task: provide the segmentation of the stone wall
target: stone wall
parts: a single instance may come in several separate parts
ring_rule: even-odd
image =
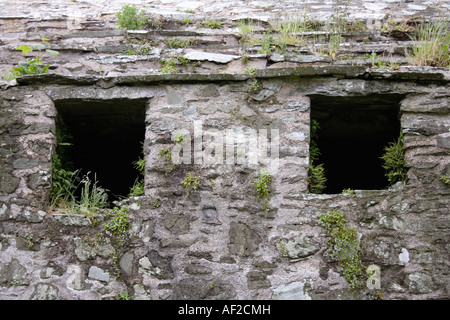
[[[158,26],[144,30],[118,30],[116,14],[124,4],[122,1],[84,0],[58,2],[46,1],[4,0],[0,5],[0,47],[2,54],[0,61],[0,73],[5,72],[16,66],[19,61],[24,60],[17,48],[20,44],[31,45],[42,44],[41,38],[48,38],[49,48],[61,52],[57,57],[40,53],[44,62],[50,65],[50,73],[69,75],[84,74],[111,76],[154,74],[161,70],[160,60],[174,56],[183,55],[194,62],[202,62],[201,66],[197,67],[197,73],[238,73],[254,65],[260,68],[332,63],[350,65],[363,62],[370,65],[371,61],[369,55],[373,52],[377,54],[375,64],[380,60],[401,64],[405,63],[404,53],[411,45],[411,33],[416,23],[447,15],[449,8],[448,2],[435,0],[423,1],[386,0],[380,1],[341,0],[319,1],[290,1],[235,1],[185,1],[175,0],[135,1],[129,2],[138,8],[146,11]],[[274,49],[272,54],[261,54],[259,44],[242,45],[241,32],[238,26],[239,21],[250,21],[255,25],[254,33],[260,36],[278,21],[303,17],[319,26],[313,31],[307,32],[308,44],[297,46],[286,46],[286,51],[282,56]],[[344,32],[340,53],[346,58],[333,61],[329,56],[317,55],[328,42],[326,24],[331,22],[337,10],[348,22],[359,23],[359,30]],[[167,44],[167,39],[184,40],[195,39],[194,43],[186,47],[172,47]],[[202,28],[202,22],[219,21],[224,25],[219,29]],[[246,56],[248,64],[243,66],[239,58]],[[36,56],[36,51],[25,56]],[[190,23],[183,23],[187,18]]]
[[[433,82],[415,82],[419,74],[406,73],[396,80],[375,79],[360,68],[327,69],[317,67],[284,70],[291,75],[277,76],[272,73],[261,73],[259,79],[262,91],[250,91],[251,80],[241,75],[217,77],[216,81],[193,80],[191,75],[179,75],[177,82],[162,74],[156,85],[153,78],[143,78],[133,87],[134,77],[120,79],[127,84],[102,87],[103,78],[67,78],[65,85],[49,76],[29,79],[27,84],[2,90],[2,103],[1,258],[1,294],[3,299],[111,299],[126,291],[138,299],[372,299],[383,295],[383,299],[448,299],[448,187],[439,178],[449,174],[449,127],[447,82],[438,74]],[[105,232],[104,225],[111,217],[104,213],[92,217],[47,212],[52,155],[55,145],[56,104],[72,99],[102,102],[126,98],[147,98],[145,146],[145,196],[121,201],[131,221],[126,245],[118,246],[116,237]],[[401,125],[404,136],[409,183],[385,190],[356,190],[354,194],[311,194],[306,191],[310,134],[310,96],[317,94],[332,96],[372,95],[379,92],[404,95],[401,105]],[[168,164],[158,153],[161,148],[174,146],[173,133],[182,128],[191,133],[192,145],[198,134],[194,130],[194,123],[201,123],[203,132],[200,156],[205,156],[212,143],[206,140],[208,133],[251,128],[279,129],[279,166],[274,172],[268,211],[262,209],[263,201],[256,197],[253,183],[262,169],[271,167],[263,164],[209,163],[205,161],[177,164],[171,172],[167,172]],[[364,266],[375,265],[378,270],[373,284],[357,293],[351,293],[336,261],[327,252],[328,234],[318,224],[318,215],[339,209],[360,235]],[[200,188],[187,194],[181,182],[189,171],[200,177]]]
[[[48,38],[48,48],[61,53],[44,59],[51,66],[47,74],[22,76],[10,81],[0,81],[0,299],[116,300],[126,295],[145,300],[224,299],[409,299],[414,300],[449,299],[449,187],[444,178],[450,176],[449,68],[411,66],[406,53],[412,47],[411,32],[416,24],[449,11],[447,1],[348,1],[348,21],[362,23],[364,30],[343,33],[341,46],[335,56],[321,52],[328,44],[329,29],[324,28],[303,34],[307,42],[286,46],[284,52],[261,53],[261,45],[245,45],[237,27],[238,20],[249,19],[258,23],[257,35],[261,36],[275,20],[306,12],[314,21],[328,22],[342,2],[305,1],[300,9],[297,1],[151,1],[132,1],[162,22],[156,30],[117,30],[115,15],[123,3],[81,0],[58,4],[52,2],[10,1],[0,3],[0,72],[8,71],[21,60],[18,44],[35,45]],[[398,122],[403,134],[407,174],[406,183],[380,189],[356,190],[352,193],[313,194],[308,189],[312,113],[327,117],[324,107],[342,108],[351,103],[358,104],[358,113],[383,112],[385,104],[399,106]],[[63,116],[79,123],[79,130],[97,126],[108,136],[99,121],[107,121],[117,134],[141,120],[146,125],[142,136],[145,161],[145,187],[143,196],[122,199],[93,215],[69,214],[49,208],[52,162],[57,144],[56,131]],[[362,289],[352,292],[337,261],[327,248],[331,236],[319,223],[320,215],[340,210],[358,235],[363,265],[372,271]],[[272,174],[268,205],[256,195],[254,182],[265,169]],[[103,139],[110,146],[108,166],[118,164],[110,175],[120,181],[118,172],[124,169],[118,160],[125,146]],[[163,74],[161,61],[182,55],[186,60],[177,62],[177,72]],[[196,38],[195,46],[171,48],[167,40]],[[224,21],[224,28],[212,31],[200,26],[208,18]],[[189,191],[182,183],[188,173],[199,177],[199,187]],[[172,149],[172,161],[180,154],[182,162],[174,164],[160,154],[162,149]],[[366,128],[357,122],[353,136]],[[344,151],[332,156],[352,160]],[[96,135],[88,138],[94,154]],[[179,22],[188,16],[194,23],[187,25]],[[44,54],[34,51],[25,57]],[[324,36],[325,44],[315,41]],[[144,55],[142,46],[150,46]]]

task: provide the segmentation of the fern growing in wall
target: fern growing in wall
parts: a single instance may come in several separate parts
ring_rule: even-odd
[[[311,126],[310,133],[311,131],[310,154],[309,166],[308,179],[308,188],[309,192],[314,193],[322,193],[326,186],[326,182],[325,171],[323,164],[317,164],[318,159],[320,155],[320,152],[317,143],[318,136],[317,131],[321,128],[317,120],[311,120]]]
[[[386,171],[386,176],[390,184],[392,185],[400,181],[405,183],[407,176],[407,170],[406,165],[403,144],[404,146],[404,137],[401,131],[398,139],[393,142],[390,142],[384,149],[385,153],[381,157],[383,163],[383,167]]]
[[[132,163],[133,167],[138,171],[139,171],[139,176],[135,181],[133,185],[130,190],[129,196],[140,196],[144,194],[144,177],[143,179],[145,168],[145,158],[142,156]],[[142,144],[142,149],[143,147],[143,142]]]
[[[68,149],[72,144],[70,141],[72,137],[71,136],[64,127],[56,127],[56,135],[57,143],[55,152],[53,156],[52,165],[52,176],[50,192],[50,203],[51,207],[63,206],[73,201],[76,188],[76,182],[78,174],[78,170],[73,171],[73,170],[67,168],[71,167],[71,163],[67,158],[67,153]]]

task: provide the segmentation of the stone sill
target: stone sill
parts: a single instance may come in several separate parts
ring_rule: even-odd
[[[355,79],[376,80],[413,81],[434,82],[449,82],[450,78],[450,72],[445,68],[417,67],[403,67],[400,71],[372,70],[364,66],[335,66],[306,66],[291,68],[258,69],[255,74],[256,78],[302,77],[333,76],[339,78]],[[52,84],[67,85],[96,85],[103,88],[108,88],[117,85],[138,85],[171,82],[209,82],[232,81],[245,81],[250,79],[250,75],[239,73],[234,74],[222,73],[210,73],[206,74],[194,73],[161,74],[143,75],[130,75],[110,77],[111,76],[87,75],[62,75],[49,73],[47,74],[31,75],[15,78],[18,85]]]
[[[386,196],[394,193],[401,192],[405,189],[384,189],[380,190],[354,190],[354,194],[346,194],[342,193],[332,194],[324,194],[304,193],[288,194],[284,197],[291,200],[312,200],[310,201],[319,200],[327,200],[332,199],[352,197],[363,198],[371,198],[381,196]]]

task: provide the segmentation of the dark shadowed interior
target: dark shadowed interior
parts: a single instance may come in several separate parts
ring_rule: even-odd
[[[108,190],[109,198],[113,200],[128,195],[130,188],[139,174],[132,164],[136,160],[142,155],[142,144],[145,133],[145,107],[146,99],[117,99],[109,101],[81,100],[63,100],[55,104],[61,120],[56,124],[65,127],[67,131],[72,137],[70,151],[68,155],[73,169],[80,169],[83,175],[88,173],[91,180],[96,179],[98,185]]]
[[[399,115],[401,95],[390,95],[374,95],[343,97],[315,95],[311,96],[311,119],[317,120],[320,126],[317,142],[321,155],[317,163],[323,163],[327,180],[326,187],[324,193],[331,194],[340,193],[347,188],[358,190],[383,189],[389,185],[380,158],[384,152],[384,147],[399,137],[400,129]]]

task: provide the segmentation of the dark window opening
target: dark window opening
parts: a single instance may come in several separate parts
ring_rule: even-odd
[[[145,135],[145,110],[147,99],[132,100],[128,99],[117,99],[109,101],[82,100],[75,99],[58,101],[56,107],[61,121],[57,121],[57,126],[63,127],[71,137],[71,145],[66,156],[71,167],[69,171],[79,169],[82,176],[89,174],[89,178],[103,188],[108,190],[108,201],[118,200],[129,195],[130,189],[140,174],[133,166],[133,162],[142,157],[142,145]]]
[[[320,128],[317,133],[317,144],[320,154],[317,164],[322,162],[327,180],[323,193],[330,194],[341,193],[344,189],[363,190],[380,190],[389,186],[380,158],[384,152],[384,148],[388,143],[397,139],[400,132],[400,122],[399,118],[401,95],[371,95],[354,97],[336,97],[316,95],[311,96],[311,121],[318,121]]]

